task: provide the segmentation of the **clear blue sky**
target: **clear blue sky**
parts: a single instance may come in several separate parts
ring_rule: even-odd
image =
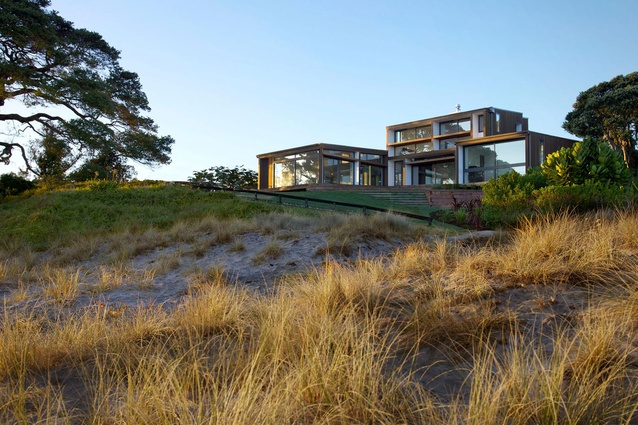
[[[95,0],[52,0],[52,8],[77,26],[96,31],[121,52],[122,67],[138,73],[152,108],[150,115],[159,126],[161,134],[175,137],[171,164],[153,170],[137,165],[138,177],[183,181],[195,171],[215,165],[256,167],[256,154],[319,142],[385,149],[385,126],[450,113],[458,102],[464,110],[493,106],[525,113],[531,130],[568,137],[560,126],[579,92],[618,75],[638,71],[638,0],[437,1],[315,1]]]

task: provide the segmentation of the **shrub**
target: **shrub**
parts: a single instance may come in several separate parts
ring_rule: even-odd
[[[26,191],[34,188],[34,183],[28,180],[13,173],[0,175],[0,197],[8,196],[17,195]]]
[[[515,171],[511,171],[494,179],[488,181],[483,187],[483,204],[487,206],[504,207],[518,209],[526,209],[532,207],[534,202],[534,192],[539,189],[547,185],[547,180],[544,174],[537,167],[529,170],[527,174],[521,175]]]
[[[531,215],[535,209],[535,195],[537,191],[547,185],[547,180],[540,168],[532,168],[524,175],[512,171],[489,181],[483,187],[484,196],[482,200],[484,206],[481,217],[484,225],[490,227],[496,227],[506,225],[510,226],[515,225],[519,217]]]
[[[547,156],[547,161],[541,165],[543,173],[551,184],[559,186],[580,185],[590,182],[595,182],[622,186],[629,183],[631,175],[620,153],[614,150],[606,143],[587,138],[581,142],[576,142],[569,148],[563,148]]]
[[[628,189],[608,183],[587,181],[589,182],[580,185],[564,186],[550,186],[540,189],[537,195],[536,204],[539,210],[543,212],[552,212],[569,211],[584,212],[597,209],[622,207],[634,203],[636,199],[635,192],[635,185]]]

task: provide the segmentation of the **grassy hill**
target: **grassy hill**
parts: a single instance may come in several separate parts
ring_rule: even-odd
[[[445,230],[386,215],[364,216],[317,212],[243,200],[230,194],[202,192],[176,187],[117,188],[99,185],[91,189],[41,193],[0,202],[0,423],[222,423],[227,424],[295,423],[474,424],[497,423],[637,423],[638,414],[638,215],[633,212],[608,212],[587,216],[545,217],[485,240],[447,235]],[[243,276],[254,270],[263,277],[262,290],[255,290]],[[376,255],[358,256],[365,248]],[[313,267],[298,267],[305,260]],[[268,275],[276,266],[281,273]]]

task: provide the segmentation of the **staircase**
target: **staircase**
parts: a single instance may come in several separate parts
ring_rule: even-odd
[[[425,191],[423,189],[419,190],[409,190],[402,188],[398,188],[396,189],[389,189],[367,190],[365,193],[375,198],[384,200],[391,203],[395,204],[411,206],[425,206],[429,205],[427,199]]]

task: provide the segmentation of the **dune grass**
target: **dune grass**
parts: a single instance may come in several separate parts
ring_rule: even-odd
[[[153,305],[125,306],[96,300],[81,308],[69,308],[87,285],[84,270],[73,266],[73,258],[17,265],[8,256],[0,264],[0,285],[21,281],[23,296],[39,297],[32,303],[13,305],[5,298],[0,315],[0,423],[11,423],[302,424],[389,424],[636,423],[638,415],[638,213],[613,212],[582,217],[565,215],[534,220],[508,235],[485,244],[447,241],[443,239],[421,240],[386,257],[343,264],[330,261],[308,273],[284,277],[277,290],[259,294],[232,283],[219,264],[191,271],[189,291],[172,306]],[[231,222],[235,231],[259,231],[273,238],[270,256],[280,249],[282,231],[324,228],[336,238],[389,239],[424,234],[407,223],[383,216],[318,219],[272,214],[239,224],[227,218],[181,218],[163,227],[140,225],[113,251],[146,251],[156,244],[198,244],[201,234],[190,234],[186,221],[215,243],[228,243],[228,249],[239,249],[235,237],[216,239]],[[155,274],[184,260],[187,251],[176,251],[142,273],[130,269],[131,252],[118,256],[127,259],[98,265],[98,285],[89,295],[109,288],[142,281],[152,287]],[[57,247],[62,236],[39,241]],[[23,290],[30,285],[40,288],[32,293]],[[104,248],[90,244],[95,255]],[[81,232],[68,240],[81,240]]]

